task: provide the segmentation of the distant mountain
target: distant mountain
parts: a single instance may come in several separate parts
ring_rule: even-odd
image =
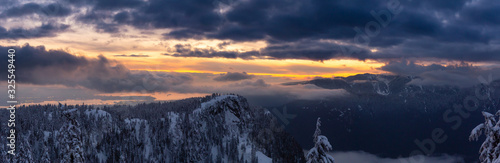
[[[275,108],[287,108],[288,114],[297,116],[285,127],[287,131],[293,135],[305,149],[312,147],[309,133],[314,132],[312,128],[302,126],[314,123],[317,117],[322,117],[324,133],[330,140],[336,151],[364,151],[386,157],[396,158],[402,156],[407,157],[413,150],[420,150],[415,141],[431,138],[432,131],[437,128],[443,129],[448,137],[445,142],[437,145],[432,155],[446,154],[463,156],[469,162],[477,160],[480,143],[467,141],[470,131],[478,124],[484,121],[480,111],[494,112],[500,109],[500,81],[495,81],[466,88],[443,85],[414,85],[409,82],[420,77],[389,75],[362,74],[354,76],[325,79],[317,79],[301,82],[287,83],[283,85],[312,84],[325,89],[344,89],[349,95],[318,100],[296,100]],[[465,104],[477,107],[475,111],[464,110]],[[455,109],[456,105],[461,106],[464,114]],[[459,127],[452,128],[455,124]]]
[[[44,105],[22,106],[16,112],[17,146],[23,148],[17,148],[20,155],[13,157],[7,154],[5,145],[0,147],[2,153],[0,162],[34,160],[44,160],[50,162],[59,162],[63,160],[80,160],[82,155],[84,162],[247,162],[305,162],[302,149],[294,139],[279,126],[273,115],[261,108],[250,108],[245,98],[237,95],[214,95],[201,98],[193,98],[171,102],[140,104],[133,106],[124,105],[99,108],[87,105],[66,106]],[[7,128],[6,123],[2,123],[0,127],[1,142],[6,142]],[[6,122],[9,115],[6,110],[0,110],[0,119]]]

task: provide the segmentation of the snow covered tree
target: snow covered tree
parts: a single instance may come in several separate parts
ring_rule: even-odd
[[[472,130],[470,135],[469,140],[477,141],[480,136],[484,133],[486,138],[481,147],[479,151],[480,155],[479,160],[484,163],[496,163],[500,162],[499,156],[500,154],[500,121],[497,120],[494,115],[487,112],[481,112],[485,118],[485,122],[478,125]],[[496,112],[496,116],[500,116],[500,111]]]
[[[313,141],[315,144],[313,148],[309,150],[309,151],[306,157],[307,161],[307,163],[334,163],[334,158],[327,153],[328,151],[332,150],[332,147],[328,140],[326,136],[320,135],[321,133],[321,129],[320,131],[321,122],[319,117],[317,120],[316,126],[316,130],[313,136]]]
[[[58,137],[59,137],[60,146],[59,147],[61,150],[62,158],[61,162],[76,163],[82,163],[85,161],[82,146],[83,148],[81,135],[80,126],[74,114],[77,114],[78,109],[71,109],[63,112],[62,116],[64,116],[66,123],[60,128]]]
[[[47,146],[47,143],[44,143],[43,146],[42,157],[40,161],[42,163],[51,163],[50,158],[49,150]]]
[[[21,106],[16,112],[20,122],[18,130],[22,130],[25,135],[20,134],[16,141],[16,156],[12,156],[6,152],[0,153],[0,163],[7,162],[53,162],[57,163],[86,162],[176,162],[221,162],[225,160],[235,162],[256,162],[260,159],[271,159],[275,162],[304,162],[305,158],[301,146],[292,137],[282,130],[271,130],[267,136],[268,143],[263,143],[258,141],[259,132],[277,122],[270,113],[263,108],[250,108],[244,98],[236,96],[226,96],[222,98],[214,97],[194,98],[175,102],[140,104],[134,106],[126,105],[104,106],[100,108],[84,105],[77,106],[69,105],[39,105]],[[195,112],[205,102],[207,112]],[[5,132],[0,132],[0,141],[6,141]],[[0,120],[9,110],[0,110]],[[9,146],[0,146],[0,151],[6,151]],[[225,121],[228,114],[232,117],[231,121]],[[218,112],[208,112],[214,110]]]
[[[31,147],[26,138],[22,138],[21,136],[21,140],[19,144],[19,151],[17,155],[17,161],[20,163],[29,163],[33,162],[33,158],[32,154]]]

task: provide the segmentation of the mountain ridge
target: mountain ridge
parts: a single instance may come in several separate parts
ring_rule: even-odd
[[[251,108],[243,96],[229,94],[225,95],[213,94],[214,95],[198,98],[192,98],[171,102],[145,103],[133,106],[125,105],[105,106],[101,108],[95,108],[90,105],[42,105],[20,106],[17,111],[19,139],[24,141],[18,145],[25,147],[23,153],[29,153],[30,158],[17,157],[13,158],[3,154],[0,159],[8,161],[18,160],[40,160],[43,156],[54,162],[58,162],[67,155],[66,151],[59,149],[63,142],[73,142],[57,140],[60,133],[67,133],[60,128],[69,121],[63,117],[71,117],[80,124],[76,128],[82,131],[74,137],[78,137],[77,144],[81,144],[85,162],[230,162],[306,162],[302,150],[298,143],[278,125],[277,119],[262,108]],[[5,129],[0,132],[2,142],[6,136]],[[1,114],[0,119],[6,119],[6,114]],[[1,124],[0,128],[6,128],[5,124]],[[0,147],[0,152],[7,149]]]

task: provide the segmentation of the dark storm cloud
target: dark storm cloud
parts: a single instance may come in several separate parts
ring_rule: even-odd
[[[390,59],[413,58],[433,58],[449,60],[468,61],[500,61],[500,46],[493,44],[469,43],[437,43],[427,39],[423,39],[416,41],[408,41],[398,46],[391,48],[391,51],[381,52],[375,56],[379,59]]]
[[[447,69],[445,66],[434,64],[428,66],[424,66],[416,64],[412,61],[392,61],[385,65],[380,68],[382,70],[402,75],[418,75],[424,72],[428,71],[443,70]]]
[[[226,48],[226,46],[231,44],[231,42],[227,42],[225,41],[223,42],[218,44],[217,47],[220,49],[224,49],[225,46]]]
[[[224,82],[231,81],[238,81],[248,79],[250,79],[256,76],[252,75],[250,75],[245,72],[240,73],[238,72],[228,72],[225,74],[221,74],[213,79],[213,80],[218,81]]]
[[[130,20],[131,17],[129,13],[124,11],[125,12],[116,13],[118,14],[114,15],[113,20],[119,23],[124,23]]]
[[[369,50],[358,47],[345,45],[339,45],[334,43],[308,40],[302,40],[304,41],[288,42],[278,42],[270,44],[268,46],[257,51],[248,51],[244,52],[232,51],[217,51],[212,48],[203,49],[197,48],[192,48],[192,46],[188,44],[179,44],[175,45],[175,51],[171,54],[164,54],[166,55],[178,57],[204,57],[211,58],[215,57],[232,58],[252,59],[257,58],[280,59],[286,59],[290,58],[299,59],[303,59],[319,61],[326,60],[333,58],[344,58],[355,57],[361,60],[376,57],[372,55]],[[355,52],[348,56],[349,51],[356,51]]]
[[[333,58],[340,58],[355,57],[362,60],[369,58],[370,52],[366,49],[361,48],[352,46],[339,45],[334,43],[314,41],[306,40],[308,41],[302,41],[279,43],[274,43],[269,45],[261,50],[261,56],[269,56],[276,59],[282,59],[293,58],[297,59],[320,60],[327,60]],[[353,50],[357,52],[350,55],[348,55],[348,50]]]
[[[65,31],[69,28],[69,26],[64,24],[60,25],[50,24],[45,24],[38,27],[28,29],[20,28],[15,28],[7,29],[1,26],[0,27],[0,39],[15,39],[30,38],[51,37],[55,36],[59,33]]]
[[[144,71],[132,71],[115,61],[109,60],[103,56],[93,59],[73,55],[61,50],[47,50],[42,46],[35,47],[28,45],[21,47],[0,47],[0,50],[6,52],[10,48],[16,49],[16,60],[15,64],[16,68],[16,81],[20,83],[43,85],[63,85],[73,87],[82,87],[103,92],[163,92],[169,91],[174,86],[188,83],[193,80],[189,75],[174,73],[156,73]],[[0,66],[6,67],[8,62],[1,62]],[[7,76],[6,72],[0,72],[0,75]],[[1,57],[7,60],[7,53]]]
[[[106,19],[110,16],[109,12],[95,11],[89,11],[84,14],[77,17],[77,21],[78,20],[85,23],[92,24],[93,24],[97,32],[115,33],[119,32],[119,24],[111,22],[105,22],[105,18]],[[119,20],[124,18],[118,18]]]
[[[144,3],[144,1],[138,0],[122,0],[118,1],[110,0],[62,0],[63,2],[67,2],[78,7],[83,7],[92,6],[94,10],[95,9],[100,10],[110,10],[128,8],[138,7]]]
[[[42,5],[35,3],[28,3],[21,5],[12,7],[5,10],[0,14],[0,18],[7,18],[18,17],[28,15],[37,14],[43,16],[49,16],[58,17],[67,16],[71,13],[71,9],[58,3],[53,3],[46,5]]]
[[[202,34],[208,38],[228,39],[240,41],[249,41],[268,38],[283,41],[292,41],[307,38],[314,38],[319,39],[323,38],[342,39],[352,39],[357,33],[353,28],[358,27],[364,30],[365,25],[371,21],[376,21],[378,17],[386,20],[383,10],[387,11],[387,1],[313,1],[275,1],[254,0],[250,1],[236,1],[231,4],[226,4],[232,7],[225,13],[219,14],[216,20],[223,19],[222,23],[211,24],[220,27],[215,30],[207,30],[212,28],[192,28],[199,26],[183,25],[178,22],[165,22],[161,20],[150,20],[154,21],[161,21],[166,24],[157,27],[180,27],[185,28],[171,33],[176,34],[182,33],[182,35],[175,35],[177,39],[181,37],[190,38],[194,35],[198,36]],[[415,37],[430,36],[438,39],[467,41],[470,35],[470,41],[488,41],[473,35],[477,30],[454,21],[448,13],[454,10],[458,11],[463,8],[464,1],[452,4],[445,2],[424,1],[426,2],[413,2],[405,4],[405,12],[390,14],[391,18],[388,22],[387,31],[393,31],[386,35],[382,32],[381,37],[396,35],[392,37],[405,37],[410,36]],[[435,12],[426,10],[431,8],[449,19],[449,26],[443,26],[442,19],[435,16]],[[214,9],[205,11],[213,14],[220,5],[203,3],[199,5]],[[457,35],[465,37],[460,39],[447,39]],[[187,1],[183,3],[199,4],[192,1]],[[375,14],[370,13],[372,10]],[[457,28],[459,26],[465,28]],[[197,17],[190,17],[196,19]]]
[[[95,9],[104,10],[119,9],[126,8],[130,8],[140,6],[145,1],[139,0],[121,0],[118,2],[114,0],[94,0],[95,8]]]
[[[141,5],[132,5],[126,7],[132,7],[136,10],[130,13],[130,21],[121,21],[122,24],[126,24],[141,28],[185,28],[195,32],[216,30],[215,29],[219,26],[222,21],[222,17],[215,12],[215,8],[214,1],[200,0],[150,0]],[[100,8],[99,4],[96,4],[96,9]],[[120,3],[113,3],[116,6]]]
[[[6,7],[11,6],[18,3],[18,1],[14,0],[0,0],[0,3],[4,5],[1,7]]]
[[[163,35],[165,39],[171,39],[171,38],[175,39],[179,39],[194,38],[194,39],[198,38],[202,38],[203,36],[203,32],[194,30],[187,29],[184,29],[180,30],[175,30],[168,33],[164,33]]]
[[[212,48],[206,49],[194,48],[189,44],[177,44],[174,46],[175,50],[173,54],[163,54],[165,55],[177,57],[201,57],[212,58],[216,57],[227,58],[241,58],[246,59],[250,57],[254,57],[259,56],[259,52],[255,51],[244,52],[232,51],[216,51],[216,50]]]
[[[450,60],[479,61],[500,60],[497,56],[499,45],[490,43],[498,40],[500,31],[492,25],[497,21],[497,17],[493,12],[500,9],[500,5],[489,5],[489,1],[468,2],[463,0],[454,2],[442,1],[342,1],[279,1],[250,0],[252,1],[235,1],[231,3],[221,3],[211,6],[205,3],[200,5],[209,8],[225,7],[230,9],[212,18],[217,21],[209,26],[203,26],[192,24],[183,24],[191,22],[162,21],[162,25],[152,25],[157,28],[176,27],[182,28],[163,35],[167,38],[183,39],[190,38],[200,39],[205,38],[228,39],[234,41],[245,41],[266,40],[270,45],[257,53],[245,54],[247,58],[263,56],[280,59],[292,58],[299,59],[324,60],[336,58],[375,59],[420,58],[434,58]],[[178,54],[174,56],[195,57],[218,57],[233,58],[241,56],[232,52],[225,52],[231,54],[221,54],[210,51],[198,50],[188,54]],[[322,39],[334,39],[350,44],[343,47],[333,43],[305,44],[318,41]],[[155,19],[149,19],[141,25],[133,21],[129,22],[137,26],[141,26],[159,21]],[[379,29],[373,36],[367,36],[369,31],[374,31],[378,25]],[[371,53],[365,48],[378,48],[378,53]],[[185,3],[199,4],[187,0]],[[194,19],[198,19],[197,15],[191,15]],[[214,10],[206,10],[211,13],[218,10]],[[132,21],[138,18],[132,16]],[[138,8],[139,12],[145,8]]]
[[[126,0],[122,1],[102,0],[62,0],[59,11],[54,16],[65,16],[73,18],[82,23],[93,26],[97,32],[116,33],[121,32],[122,26],[130,26],[141,30],[158,29],[167,29],[171,32],[163,33],[164,39],[218,39],[231,42],[252,41],[266,41],[269,46],[257,51],[247,52],[243,54],[235,51],[219,51],[211,49],[192,49],[172,56],[191,57],[254,58],[299,59],[322,60],[343,58],[387,60],[403,58],[434,58],[446,60],[479,61],[500,61],[499,53],[500,17],[497,13],[500,9],[500,4],[493,0],[474,1],[470,0],[447,1],[443,0],[424,0],[416,1],[394,0],[376,0],[372,1],[354,0],[225,0]],[[35,13],[48,5],[44,4],[28,3],[6,8],[2,12],[3,17],[17,17]],[[334,40],[339,42],[326,44],[323,40]],[[374,53],[369,51],[375,47],[378,51]]]
[[[500,15],[497,14],[500,7],[500,4],[496,3],[489,3],[486,5],[473,5],[463,10],[462,15],[464,21],[467,21],[475,24],[486,25],[500,25]]]

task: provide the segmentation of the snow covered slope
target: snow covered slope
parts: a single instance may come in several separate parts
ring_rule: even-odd
[[[81,132],[72,135],[74,142],[80,146],[82,150],[76,153],[84,156],[85,162],[244,162],[304,162],[303,150],[294,139],[281,128],[275,118],[268,111],[261,108],[251,108],[244,97],[236,95],[214,95],[201,98],[193,98],[171,102],[140,104],[133,106],[118,105],[109,107],[97,108],[86,105],[80,106],[44,105],[21,107],[17,113],[23,132],[18,136],[20,140],[26,140],[22,144],[25,155],[21,157],[29,156],[34,160],[46,159],[50,162],[59,162],[65,158],[69,158],[68,153],[61,150],[58,146],[63,145],[58,138],[62,132],[68,131],[61,128],[71,123],[73,127]],[[21,160],[31,160],[27,158],[11,158],[5,155],[1,155],[0,162],[8,162],[14,159]],[[1,132],[0,141],[5,141],[6,133]],[[69,122],[65,117],[70,113],[73,121]],[[0,120],[7,118],[0,115]],[[0,152],[7,149],[0,147]]]

